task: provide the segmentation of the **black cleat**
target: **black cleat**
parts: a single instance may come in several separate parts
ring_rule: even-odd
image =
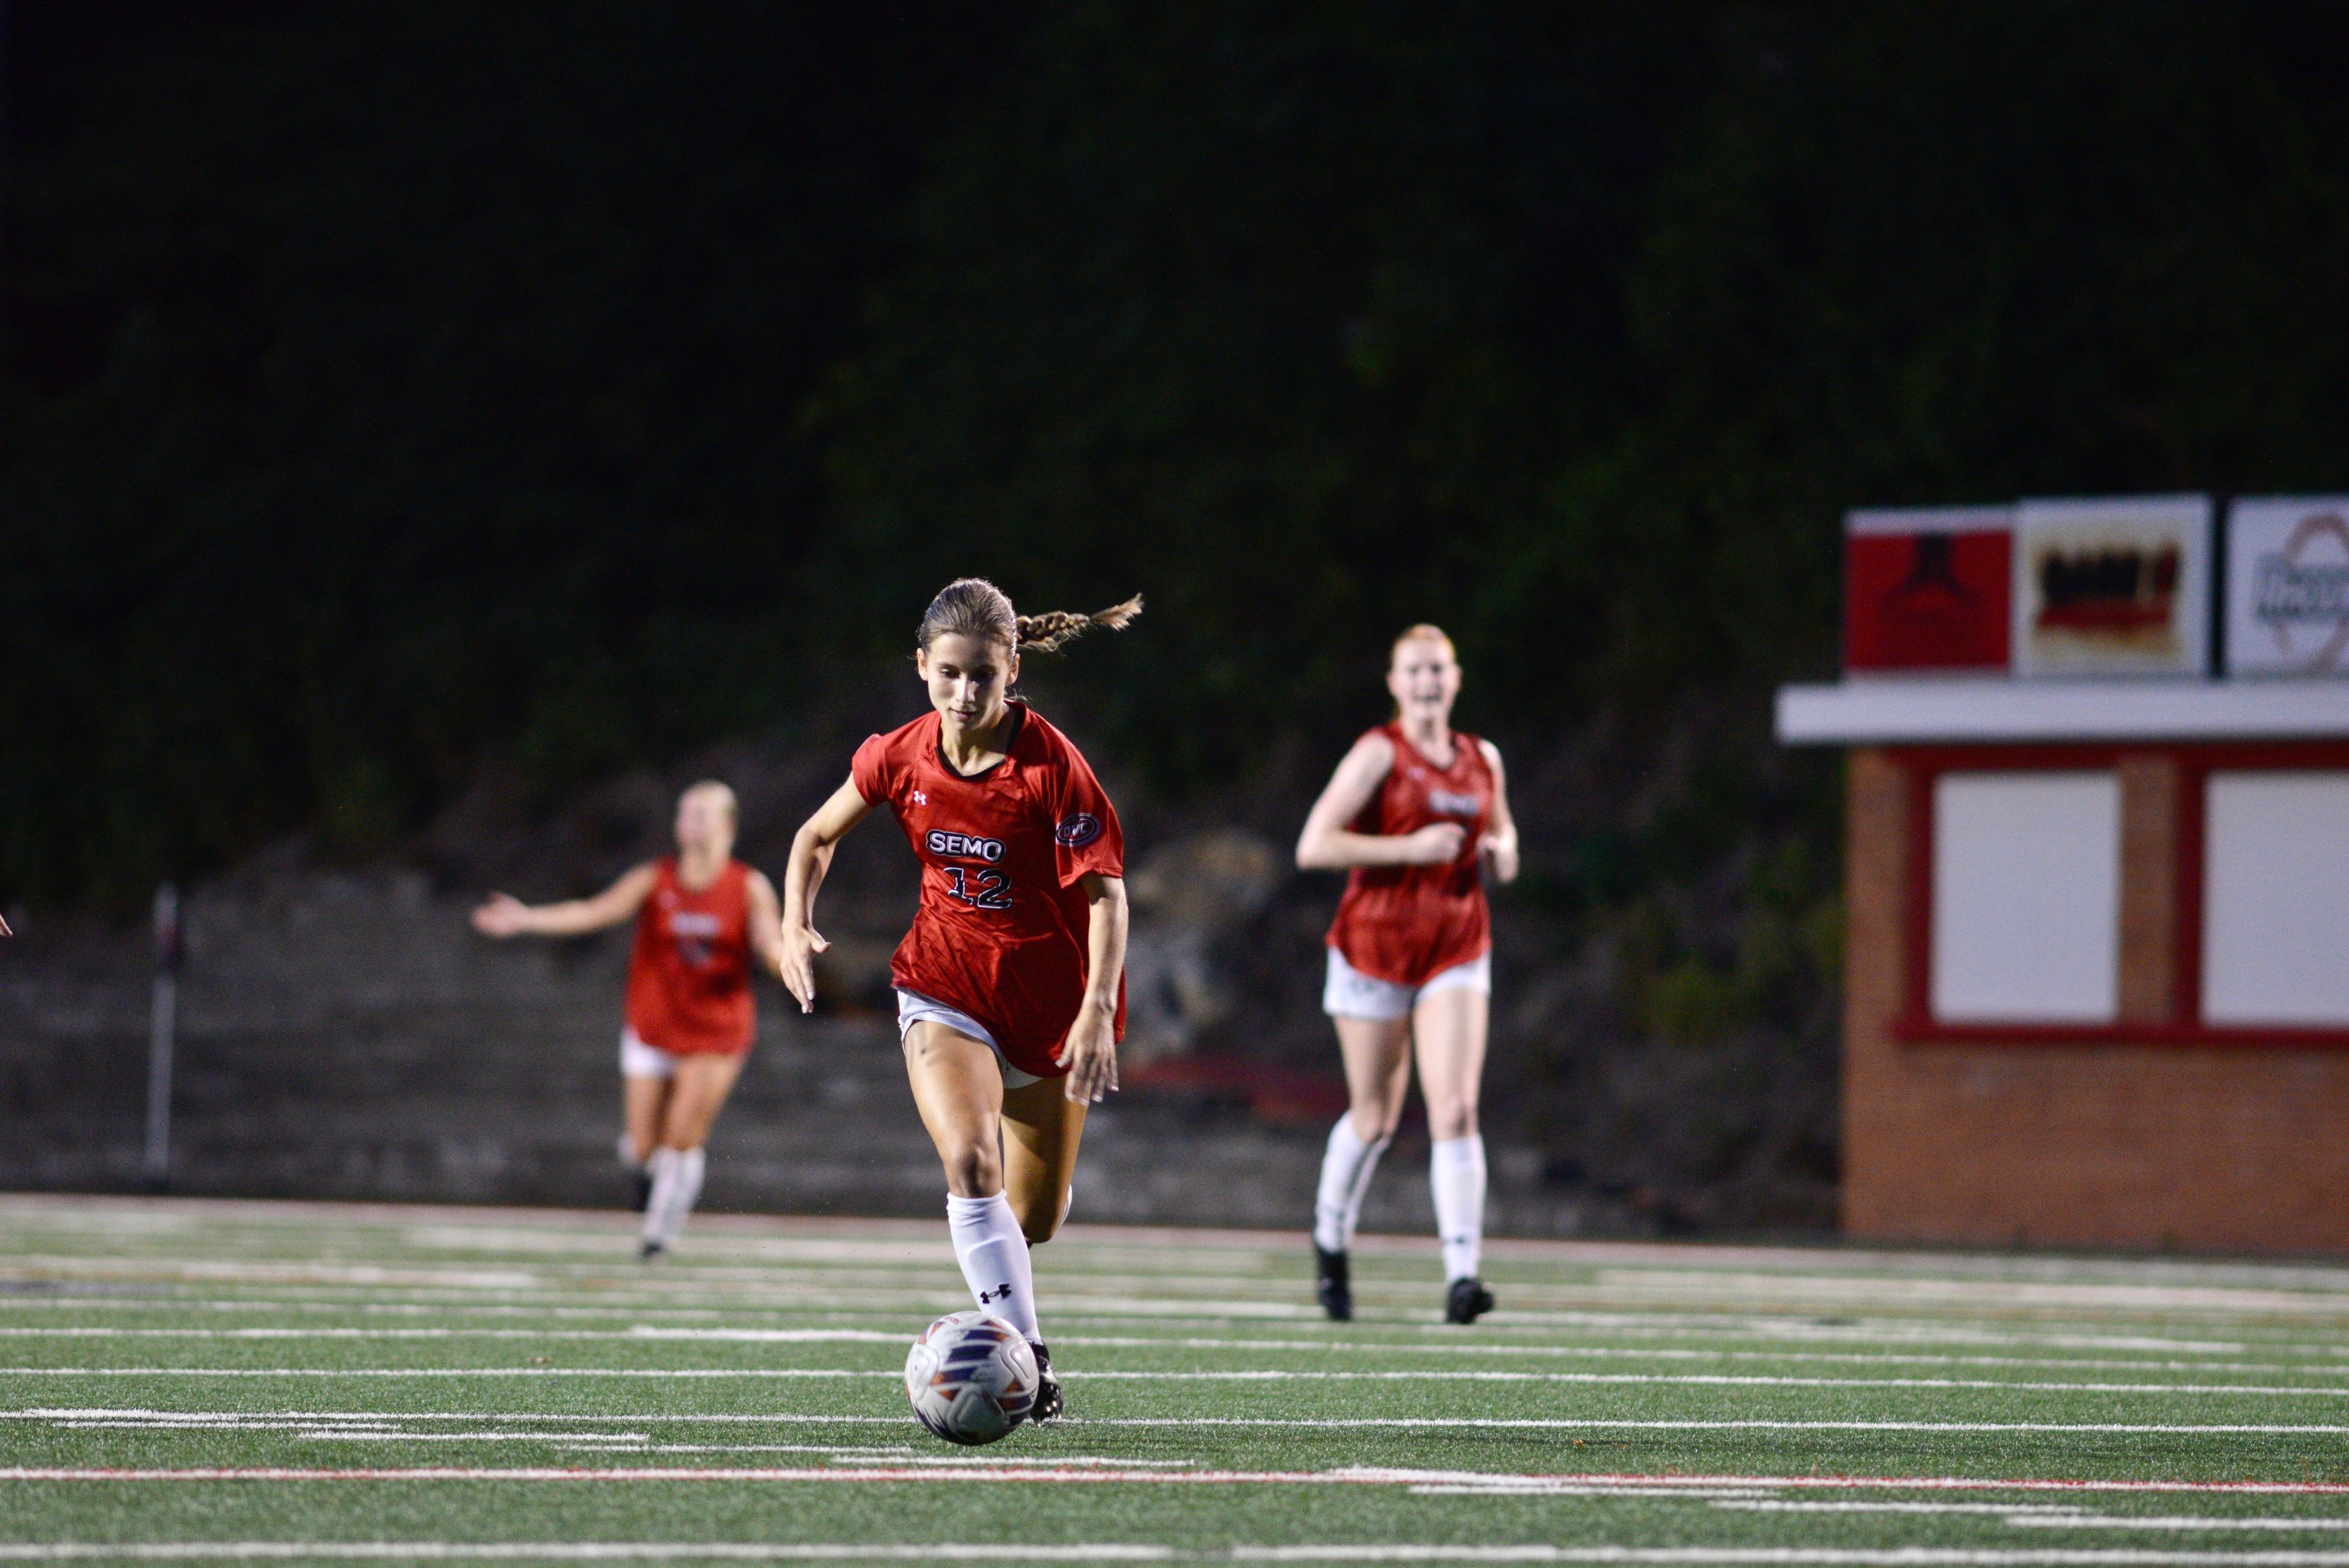
[[[1458,1324],[1472,1324],[1477,1317],[1492,1310],[1495,1304],[1494,1293],[1475,1276],[1466,1276],[1451,1282],[1446,1303],[1445,1318],[1448,1323]]]
[[[1316,1298],[1331,1321],[1350,1321],[1353,1314],[1353,1300],[1350,1289],[1349,1256],[1344,1251],[1332,1251],[1322,1249],[1317,1242],[1315,1248],[1317,1269]]]
[[[642,1262],[650,1263],[664,1260],[667,1256],[668,1249],[665,1243],[648,1239],[640,1242],[639,1258]]]
[[[633,1179],[633,1208],[636,1212],[642,1213],[647,1210],[653,1187],[653,1178],[648,1171],[640,1168],[636,1171]]]
[[[1039,1372],[1039,1387],[1028,1417],[1031,1424],[1041,1425],[1059,1419],[1063,1411],[1062,1386],[1051,1367],[1048,1348],[1042,1342],[1030,1342]]]

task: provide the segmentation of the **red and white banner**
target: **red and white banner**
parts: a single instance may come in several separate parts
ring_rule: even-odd
[[[1845,667],[1854,672],[1946,670],[1995,673],[2008,667],[2013,512],[2004,506],[1855,511],[1845,519]]]

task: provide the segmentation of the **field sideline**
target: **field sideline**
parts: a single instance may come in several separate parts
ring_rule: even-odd
[[[1360,1321],[1330,1325],[1312,1306],[1302,1235],[1076,1227],[1038,1254],[1039,1292],[1071,1419],[978,1452],[947,1449],[913,1426],[897,1378],[905,1344],[929,1316],[968,1305],[942,1223],[699,1218],[671,1263],[637,1265],[627,1216],[568,1211],[0,1197],[0,1561],[1075,1562],[1184,1561],[1558,1563],[1954,1568],[2349,1568],[2349,1267],[1649,1244],[1498,1242],[1486,1262],[1502,1309],[1473,1330],[1442,1325],[1432,1241],[1366,1238],[1356,1262]]]

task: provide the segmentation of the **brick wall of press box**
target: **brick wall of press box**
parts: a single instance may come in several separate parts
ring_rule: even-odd
[[[1917,786],[1914,754],[1861,746],[1848,756],[1843,1217],[1849,1235],[1872,1241],[2137,1247],[2288,1252],[2349,1250],[2349,1042],[2307,1030],[2212,1041],[2183,1028],[2178,967],[2196,912],[2180,887],[2178,836],[2194,776],[2173,748],[2146,747],[2115,758],[2121,815],[2116,1024],[2031,1039],[1965,1037],[1962,1026],[1914,1027],[1919,1012],[1918,823],[1929,795]]]

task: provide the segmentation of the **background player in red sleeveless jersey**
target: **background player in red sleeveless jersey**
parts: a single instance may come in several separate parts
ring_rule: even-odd
[[[1449,726],[1462,676],[1449,639],[1437,627],[1413,625],[1394,643],[1387,680],[1398,716],[1357,740],[1310,812],[1297,847],[1300,869],[1348,869],[1349,882],[1329,936],[1324,1006],[1338,1032],[1352,1104],[1329,1137],[1317,1199],[1314,1233],[1319,1300],[1332,1319],[1351,1317],[1348,1252],[1371,1172],[1401,1118],[1414,1044],[1432,1138],[1431,1180],[1447,1281],[1446,1319],[1468,1324],[1494,1304],[1478,1274],[1486,1171],[1476,1114],[1490,1012],[1490,924],[1480,872],[1486,865],[1502,883],[1517,875],[1517,844],[1498,749]]]
[[[1123,1031],[1126,915],[1121,828],[1114,810],[1075,745],[1011,693],[1022,652],[1049,650],[1092,626],[1123,627],[1140,610],[1139,597],[1098,615],[1015,616],[1009,598],[984,579],[962,578],[937,595],[918,627],[916,663],[935,711],[858,748],[850,778],[799,831],[791,854],[783,904],[784,982],[806,1009],[813,1002],[812,955],[828,946],[812,924],[812,903],[840,839],[877,805],[892,810],[922,864],[920,905],[892,964],[902,1040],[916,1106],[945,1165],[950,1236],[977,1304],[1013,1324],[1033,1345],[1042,1381],[1030,1418],[1049,1421],[1061,1412],[1061,1394],[1039,1328],[1028,1249],[1052,1237],[1064,1215],[1087,1106],[1117,1086],[1115,1046]]]
[[[585,934],[636,918],[621,1044],[626,1156],[641,1174],[642,1256],[657,1259],[674,1242],[701,1190],[709,1131],[740,1073],[755,1033],[755,1003],[749,979],[751,956],[780,975],[782,953],[777,895],[766,876],[730,857],[740,815],[734,794],[725,784],[705,780],[680,795],[675,825],[678,856],[636,866],[594,898],[533,907],[496,893],[472,913],[476,929],[490,936]]]

